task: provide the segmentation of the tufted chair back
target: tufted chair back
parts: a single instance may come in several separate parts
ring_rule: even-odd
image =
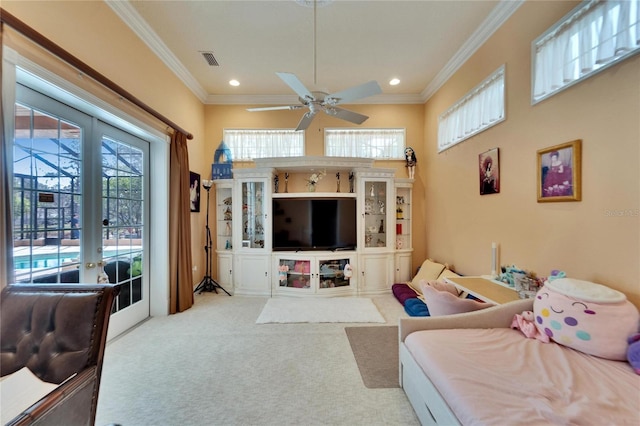
[[[94,419],[109,319],[116,289],[113,285],[57,284],[16,284],[5,287],[0,296],[0,375],[4,376],[17,371],[26,366],[43,381],[59,384],[75,373],[79,374],[91,369],[91,374],[82,374],[82,377],[89,376],[92,384],[89,388],[91,405],[90,424]]]

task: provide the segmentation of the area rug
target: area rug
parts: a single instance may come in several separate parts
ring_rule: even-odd
[[[364,384],[368,388],[399,388],[399,353],[398,326],[361,326],[359,327],[344,327]]]
[[[371,299],[352,297],[336,297],[332,298],[269,298],[256,322],[257,324],[276,323],[382,323],[386,322]]]

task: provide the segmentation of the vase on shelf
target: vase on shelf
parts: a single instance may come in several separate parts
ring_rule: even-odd
[[[316,190],[316,185],[312,183],[309,183],[308,186],[308,192],[315,192]]]

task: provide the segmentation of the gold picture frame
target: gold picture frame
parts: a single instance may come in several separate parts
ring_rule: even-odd
[[[537,202],[581,201],[581,151],[582,139],[569,142],[542,149],[537,151]]]

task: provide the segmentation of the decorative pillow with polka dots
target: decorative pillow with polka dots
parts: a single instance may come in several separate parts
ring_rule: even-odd
[[[603,358],[615,360],[626,360],[628,344],[627,339],[638,331],[640,315],[636,307],[628,301],[623,293],[600,284],[568,278],[564,278],[546,282],[536,295],[533,306],[536,326],[540,332],[547,335],[555,342],[582,352]]]

